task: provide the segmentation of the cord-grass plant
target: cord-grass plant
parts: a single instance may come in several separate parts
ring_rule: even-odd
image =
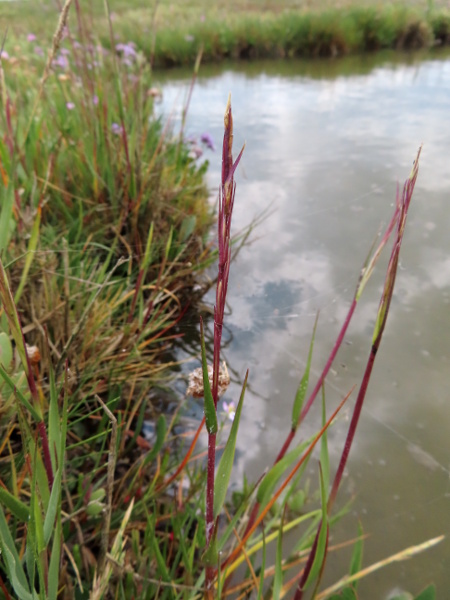
[[[219,197],[218,222],[218,239],[219,257],[214,318],[213,364],[211,373],[207,365],[203,322],[200,328],[205,416],[183,461],[162,486],[172,485],[175,479],[183,473],[192,456],[201,429],[206,425],[208,437],[205,507],[204,570],[197,581],[197,588],[204,585],[204,598],[244,597],[252,591],[259,597],[281,598],[291,591],[296,599],[302,599],[306,591],[313,597],[325,598],[340,590],[350,598],[356,598],[356,589],[359,579],[390,562],[411,556],[441,541],[442,536],[411,548],[366,569],[362,569],[362,530],[355,544],[349,575],[327,590],[318,593],[328,552],[339,550],[329,545],[329,530],[340,515],[332,512],[352,443],[386,322],[395,282],[398,260],[409,208],[418,172],[420,149],[401,195],[397,193],[397,202],[391,219],[379,243],[371,252],[364,263],[349,311],[324,369],[307,400],[312,352],[317,322],[314,329],[305,370],[294,401],[291,419],[291,429],[271,469],[263,475],[254,487],[242,495],[232,514],[226,510],[226,523],[220,523],[220,514],[223,510],[233,462],[237,434],[248,376],[247,372],[234,419],[220,462],[216,467],[218,381],[220,374],[220,350],[230,263],[231,220],[235,193],[234,173],[243,153],[234,161],[232,155],[233,124],[229,100],[226,110],[222,162],[222,179]],[[346,331],[366,285],[384,248],[393,235],[394,239],[367,364],[353,411],[348,433],[335,476],[331,479],[328,452],[327,431],[354,389],[349,391],[331,415],[327,415],[324,397],[322,397],[323,426],[316,434],[288,452],[295,435],[318,395],[344,338]],[[320,485],[320,508],[305,511],[306,485],[304,481],[305,468],[316,445],[320,447],[319,477]],[[297,543],[287,557],[283,555],[283,536],[295,528],[299,531]],[[266,566],[267,546],[276,540],[277,546],[274,566]],[[236,572],[243,574],[242,568],[246,563],[247,571],[237,584],[233,582]],[[434,588],[428,587],[424,597],[434,598]],[[287,580],[285,573],[298,572]],[[294,511],[300,509],[303,514],[298,517]]]

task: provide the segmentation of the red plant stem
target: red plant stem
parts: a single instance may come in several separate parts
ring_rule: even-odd
[[[43,453],[44,464],[47,475],[49,487],[51,492],[53,486],[54,480],[53,470],[52,465],[49,447],[47,434],[44,421],[41,421],[36,424],[41,441],[42,445]]]
[[[216,301],[214,309],[214,345],[212,393],[214,404],[217,409],[221,343],[231,258],[231,224],[235,192],[234,174],[243,152],[243,147],[234,164],[232,154],[233,132],[233,123],[230,98],[229,96],[224,118],[224,132],[222,154],[222,170],[221,187],[219,193],[218,222],[218,274],[216,292]],[[214,533],[215,524],[214,517],[214,491],[216,444],[216,434],[208,433],[207,485],[206,490],[206,543],[207,549]],[[205,579],[206,597],[212,597],[216,568],[208,566],[205,571]]]
[[[376,356],[379,348],[386,323],[393,294],[398,267],[399,255],[404,233],[408,211],[414,189],[418,171],[418,162],[421,151],[420,147],[411,173],[404,185],[401,200],[397,189],[397,206],[395,214],[397,225],[397,232],[387,269],[384,286],[379,305],[371,349],[355,405],[343,450],[327,504],[327,512],[329,515],[335,501],[351,448],[374,365]],[[308,558],[307,564],[301,575],[294,600],[303,600],[303,590],[313,563],[317,549],[317,544],[321,523],[316,533],[315,540]],[[321,570],[323,572],[324,563]]]

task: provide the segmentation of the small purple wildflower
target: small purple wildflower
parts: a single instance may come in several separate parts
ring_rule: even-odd
[[[234,403],[235,402],[232,402],[228,403],[224,401],[222,405],[222,410],[227,416],[231,421],[233,421],[235,416],[236,411],[236,407]]]
[[[67,101],[66,106],[68,110],[73,110],[75,108],[75,104],[72,102],[68,102]]]
[[[209,149],[213,151],[215,151],[215,145],[212,137],[208,132],[204,132],[201,136],[200,139],[203,144]]]
[[[184,37],[185,41],[189,42],[193,42],[195,38],[194,37],[193,35],[189,34]]]
[[[27,40],[28,42],[32,42],[36,40],[36,35],[32,33],[29,33],[27,36]]]
[[[59,67],[60,68],[64,70],[68,69],[69,65],[69,62],[66,56],[60,54],[52,61],[53,66]]]
[[[113,134],[117,135],[121,135],[123,130],[122,127],[122,126],[115,122],[113,122],[111,126],[111,130]]]
[[[0,58],[5,60],[9,60],[10,57],[9,56],[8,52],[6,50],[2,50],[1,52],[0,50]]]
[[[200,21],[203,22],[205,21],[205,16],[203,13],[200,17]]]
[[[43,51],[42,47],[41,47],[37,45],[37,46],[34,47],[34,51],[36,55],[42,56],[44,55],[44,51]]]
[[[122,43],[118,43],[115,47],[117,52],[121,53],[125,58],[132,58],[136,57],[135,43],[131,42],[130,42],[126,44]]]
[[[97,95],[95,93],[92,98],[92,103],[93,101],[94,106],[97,106],[99,102],[99,99]]]

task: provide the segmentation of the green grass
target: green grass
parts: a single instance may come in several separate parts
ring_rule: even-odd
[[[171,434],[170,426],[161,420],[153,454],[142,436],[142,421],[155,413],[148,397],[165,387],[170,376],[172,342],[179,336],[175,328],[193,299],[192,289],[212,255],[208,237],[213,217],[204,180],[205,169],[191,156],[189,143],[154,115],[151,70],[139,54],[128,57],[112,54],[98,44],[87,15],[72,10],[74,29],[53,52],[54,62],[46,75],[47,48],[36,54],[36,41],[18,37],[2,62],[0,106],[0,248],[3,265],[0,347],[3,378],[0,387],[0,476],[1,502],[0,527],[10,529],[10,539],[2,529],[2,556],[9,556],[0,568],[0,598],[27,597],[37,588],[41,597],[55,598],[58,585],[73,591],[79,581],[79,598],[89,593],[94,573],[89,554],[104,562],[106,549],[120,556],[120,548],[112,545],[120,525],[132,517],[126,513],[131,498],[136,497],[131,523],[146,523],[144,533],[151,538],[162,514],[164,498],[154,492],[159,477],[156,462],[162,445]],[[111,575],[106,568],[96,581],[100,589]],[[164,470],[171,468],[175,459],[168,452],[163,459]],[[61,539],[65,540],[62,571],[58,568]],[[25,548],[26,572],[13,566],[22,560]],[[129,564],[138,564],[142,549],[136,545],[137,559]],[[146,574],[147,553],[139,569]],[[54,580],[48,588],[49,568]],[[29,347],[36,347],[28,361]]]
[[[193,65],[199,49],[203,47],[203,62],[215,61],[227,58],[238,59],[332,56],[390,48],[407,50],[428,47],[435,44],[447,44],[450,38],[450,14],[444,1],[423,1],[392,3],[343,1],[337,6],[332,1],[304,2],[292,0],[272,1],[256,0],[252,2],[238,1],[208,3],[204,0],[171,2],[154,0],[150,3],[116,0],[110,3],[114,19],[115,31],[121,42],[133,41],[153,66]],[[10,44],[14,44],[32,31],[41,43],[49,41],[49,33],[41,16],[49,17],[55,9],[50,2],[43,0],[22,11],[21,2],[0,4],[0,24],[9,27]],[[102,2],[84,2],[96,35],[106,46],[110,45],[109,33],[102,16]]]

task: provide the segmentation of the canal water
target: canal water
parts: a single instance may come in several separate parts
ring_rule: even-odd
[[[376,235],[392,213],[397,188],[409,174],[419,146],[423,142],[419,174],[407,224],[393,302],[340,494],[340,506],[353,499],[348,513],[333,531],[332,543],[356,536],[358,520],[369,537],[365,542],[364,566],[441,534],[450,534],[450,157],[450,57],[436,53],[417,55],[381,55],[329,61],[257,63],[203,67],[194,87],[184,133],[196,139],[208,132],[217,150],[206,150],[200,161],[209,159],[208,181],[214,201],[220,176],[224,108],[231,91],[235,130],[235,156],[245,140],[246,150],[236,175],[237,187],[233,228],[236,233],[264,215],[231,268],[224,356],[233,379],[224,401],[237,401],[245,369],[251,369],[239,439],[234,482],[241,482],[244,474],[252,481],[273,461],[288,431],[293,398],[303,370],[316,313],[320,311],[312,369],[314,383],[330,351],[349,307],[363,262]],[[361,377],[368,355],[387,259],[387,251],[363,295],[326,385],[326,399],[329,412]],[[436,582],[439,598],[447,597],[450,586],[450,539],[407,562],[397,563],[366,578],[360,585],[360,596],[367,600],[387,599],[402,589],[416,593],[429,582]],[[183,70],[158,75],[163,89],[163,103],[158,109],[172,120],[178,130],[191,74]],[[333,467],[339,459],[356,393],[329,435]],[[326,584],[332,583],[348,570],[349,551],[333,552],[327,564]],[[320,421],[318,408],[310,414],[299,437],[314,433]],[[317,462],[310,468],[310,490],[317,489]],[[186,370],[198,366],[197,358],[186,365]]]

